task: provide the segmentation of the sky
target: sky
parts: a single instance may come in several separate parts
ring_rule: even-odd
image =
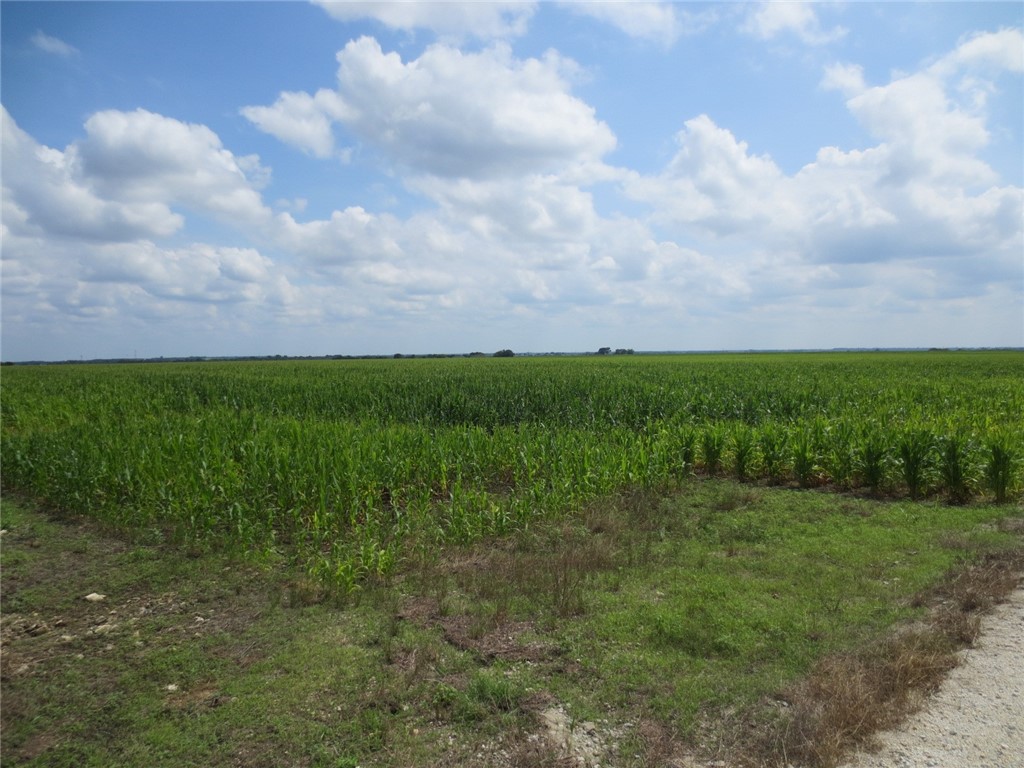
[[[593,351],[600,347],[670,350],[1024,346],[1024,5],[1018,2],[655,3],[637,2],[4,2],[0,3],[0,100],[2,104],[2,244],[0,357],[14,361],[175,356],[322,355]]]

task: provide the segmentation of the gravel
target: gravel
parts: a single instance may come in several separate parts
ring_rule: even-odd
[[[844,768],[1024,768],[1024,609],[1024,589],[1019,589],[982,621],[981,636],[974,647],[962,653],[961,664],[951,672],[937,693],[898,730],[878,734],[879,751],[858,753]]]

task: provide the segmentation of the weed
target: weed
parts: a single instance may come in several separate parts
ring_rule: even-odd
[[[466,695],[473,701],[485,709],[497,713],[515,711],[523,697],[524,693],[520,685],[508,676],[497,671],[480,671],[472,677],[467,688]]]

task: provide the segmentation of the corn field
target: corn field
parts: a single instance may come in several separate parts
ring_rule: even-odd
[[[3,488],[125,528],[248,550],[282,552],[301,561],[312,576],[349,590],[368,577],[386,574],[417,548],[473,541],[527,528],[540,519],[567,515],[600,497],[638,487],[667,487],[703,474],[731,475],[740,481],[963,503],[1018,501],[1024,453],[1024,354],[1014,352],[728,355],[231,362],[4,367],[1,394]]]

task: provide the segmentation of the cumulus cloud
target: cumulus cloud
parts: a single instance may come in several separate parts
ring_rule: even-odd
[[[930,69],[937,74],[951,74],[961,67],[976,67],[980,66],[1017,73],[1024,71],[1024,33],[1019,29],[1003,29],[993,33],[976,33],[963,40],[953,52],[939,60]]]
[[[176,206],[237,225],[257,226],[268,221],[271,214],[262,202],[258,187],[266,182],[269,173],[254,156],[236,156],[224,148],[215,133],[205,126],[189,124],[140,109],[132,112],[104,111],[93,114],[85,123],[86,136],[61,150],[41,145],[20,129],[5,109],[3,115],[4,206],[12,214],[11,225],[33,232],[98,241],[122,241],[169,236],[183,228],[185,219]]]
[[[253,106],[242,108],[241,113],[261,130],[316,157],[326,158],[336,154],[332,124],[353,117],[336,91],[321,89],[313,96],[303,92],[283,92],[275,103],[269,107]]]
[[[282,213],[277,215],[274,238],[278,245],[315,267],[326,267],[349,264],[353,262],[379,259],[384,260],[396,258],[403,252],[394,235],[399,228],[397,220],[389,216],[378,216],[368,212],[361,207],[348,207],[343,211],[334,211],[329,219],[298,223],[289,212]]]
[[[578,14],[589,16],[616,27],[631,37],[650,41],[668,47],[675,43],[681,35],[702,27],[708,23],[708,16],[688,14],[672,3],[662,2],[646,2],[642,0],[628,0],[620,2],[582,2],[569,0],[561,5]]]
[[[597,218],[591,195],[577,186],[565,183],[554,176],[531,175],[516,180],[482,181],[425,177],[411,181],[412,188],[438,203],[441,211],[452,224],[461,223],[482,237],[519,243],[542,243],[549,246],[560,242],[583,243],[593,238]]]
[[[62,151],[39,144],[19,127],[6,110],[2,109],[2,143],[4,222],[16,235],[48,234],[60,237],[74,237],[100,241],[121,241],[144,237],[168,236],[183,227],[183,218],[171,210],[165,202],[151,199],[112,200],[96,192],[91,182],[84,174],[75,146]]]
[[[322,119],[340,122],[362,141],[382,151],[395,162],[419,172],[442,176],[491,177],[544,171],[574,163],[595,163],[615,146],[615,136],[606,124],[597,119],[593,108],[569,93],[569,82],[577,66],[552,50],[540,58],[517,60],[503,43],[474,54],[443,45],[430,46],[419,58],[405,63],[397,53],[385,53],[375,39],[364,37],[348,43],[338,54],[338,89],[336,98],[289,95],[268,108],[249,107],[242,111],[262,129],[313,152],[330,149],[323,133],[317,133],[314,141],[296,127]],[[310,114],[319,111],[315,121]]]
[[[86,138],[71,147],[82,173],[99,193],[113,200],[180,203],[198,211],[241,223],[254,223],[267,219],[268,213],[255,186],[265,183],[268,173],[254,156],[237,157],[223,147],[218,136],[206,126],[188,123],[140,109],[130,112],[108,110],[95,113],[85,122]]]
[[[271,283],[272,261],[251,248],[217,247],[205,244],[194,244],[185,248],[171,249],[161,248],[151,242],[143,241],[137,243],[111,245],[96,249],[93,256],[84,267],[81,277],[86,282],[131,284],[158,298],[220,303],[245,301],[258,302],[267,298],[267,283]]]
[[[338,21],[352,21],[367,18],[373,19],[392,29],[411,31],[418,29],[430,29],[443,39],[457,41],[467,37],[483,39],[508,38],[523,35],[536,8],[536,2],[494,0],[490,2],[436,2],[429,0],[414,0],[410,2],[333,2],[326,0],[313,0]]]
[[[833,65],[826,70],[821,85],[843,92],[848,110],[878,143],[860,151],[824,146],[813,160],[792,176],[785,175],[768,157],[752,154],[746,145],[704,115],[689,121],[677,138],[679,149],[663,172],[652,177],[634,177],[625,185],[629,195],[652,204],[657,222],[683,233],[697,226],[719,239],[730,238],[797,254],[805,263],[834,264],[917,262],[927,259],[974,260],[991,266],[1013,256],[1017,261],[1024,238],[1024,189],[1003,184],[981,155],[990,138],[986,114],[975,99],[965,99],[957,83],[970,73],[977,88],[992,88],[1000,71],[1017,71],[1017,61],[1006,53],[1019,43],[1019,35],[1002,32],[971,37],[948,55],[917,72],[895,76],[887,85],[869,86],[859,66]],[[975,292],[985,290],[983,277],[967,282]],[[988,79],[980,68],[981,61],[992,71]],[[975,273],[990,275],[988,268]]]
[[[811,3],[797,2],[780,2],[773,0],[767,0],[753,9],[742,27],[743,31],[763,40],[773,39],[787,33],[794,35],[807,45],[822,45],[839,39],[846,35],[846,30],[838,26],[828,30],[823,29],[814,7]]]
[[[747,144],[736,139],[731,132],[718,126],[706,114],[686,121],[684,129],[676,135],[678,150],[664,171],[656,177],[637,177],[627,183],[627,192],[637,199],[644,200],[656,207],[658,219],[662,222],[696,226],[719,237],[763,230],[770,226],[778,226],[782,219],[791,219],[793,214],[778,193],[787,183],[781,171],[770,157],[750,154]]]
[[[866,88],[862,66],[853,64],[835,64],[827,66],[821,82],[821,87],[828,90],[837,90],[849,97],[862,93]]]

